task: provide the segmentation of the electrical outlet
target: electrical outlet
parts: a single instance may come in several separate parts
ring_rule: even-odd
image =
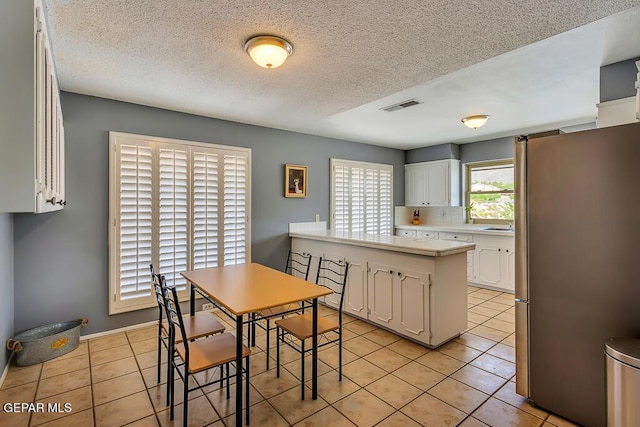
[[[208,310],[212,310],[214,307],[212,303],[204,303],[202,306],[202,310],[204,311]]]
[[[320,216],[319,214],[315,214],[315,222],[319,222],[320,220]]]

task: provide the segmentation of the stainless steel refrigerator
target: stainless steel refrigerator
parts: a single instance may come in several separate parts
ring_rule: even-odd
[[[535,405],[580,424],[590,426],[606,426],[606,395],[604,341],[610,337],[640,337],[640,123],[536,138],[518,137],[515,142],[516,216],[516,391],[531,399]]]

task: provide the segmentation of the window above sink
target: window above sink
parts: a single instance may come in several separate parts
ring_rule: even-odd
[[[479,224],[512,224],[514,220],[514,165],[512,159],[504,160],[466,164],[465,173],[466,177],[465,198],[465,203],[467,214],[467,221]],[[489,227],[484,230],[499,231],[508,231],[508,228],[496,227]]]

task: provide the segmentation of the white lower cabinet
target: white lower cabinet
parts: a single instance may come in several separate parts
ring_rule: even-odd
[[[396,326],[403,334],[417,340],[423,341],[429,337],[429,320],[424,314],[429,312],[424,308],[429,306],[429,274],[410,271],[397,271],[394,277],[394,290],[397,296],[396,301],[399,306],[394,310],[400,314],[399,322]]]
[[[434,239],[467,242],[472,242],[476,244],[476,250],[467,252],[467,281],[472,284],[484,287],[511,292],[515,291],[515,241],[513,236],[492,235],[476,233],[470,230],[463,233],[447,231],[434,231],[414,230],[403,228],[396,228],[396,235],[403,236],[417,237],[421,239]]]
[[[349,262],[349,270],[342,311],[348,314],[363,319],[431,347],[435,347],[457,336],[467,327],[466,280],[464,269],[466,265],[466,253],[437,257],[431,257],[308,239],[292,238],[291,250],[306,252],[315,257],[322,256],[334,259],[342,259]],[[333,307],[338,307],[339,299],[326,297],[324,303]]]
[[[492,286],[497,286],[502,280],[502,259],[500,251],[500,248],[491,245],[477,244],[475,252],[476,260],[476,272],[475,277],[478,282]]]
[[[472,250],[467,252],[467,281],[472,282],[476,280],[474,263],[475,265],[475,250]]]
[[[514,277],[515,279],[515,243],[513,238],[509,236],[498,236],[476,235],[474,240],[476,244],[474,265],[475,269],[475,279],[471,282],[498,289],[513,292],[515,288]]]
[[[411,271],[406,271],[382,264],[370,263],[368,272],[369,294],[369,305],[368,320],[380,325],[400,332],[405,335],[417,340],[423,341],[428,338],[428,320],[425,316],[425,306],[429,307],[429,274]]]
[[[343,306],[343,311],[354,316],[363,317],[367,317],[368,299],[368,289],[367,285],[368,281],[367,262],[350,258],[349,263],[349,272],[347,278],[347,284],[345,292],[345,300]]]
[[[369,308],[367,318],[373,322],[392,329],[395,329],[397,322],[394,318],[394,285],[393,268],[385,265],[370,263],[368,271],[369,296],[368,303]]]

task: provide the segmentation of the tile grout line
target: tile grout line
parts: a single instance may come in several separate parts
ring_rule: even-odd
[[[159,426],[161,426],[160,420],[157,411],[156,411],[151,398],[147,384],[144,379],[143,370],[141,367],[135,352],[131,344],[132,342],[125,330],[124,332],[130,348],[139,373],[142,379],[146,394],[150,404],[153,411],[153,414]],[[160,381],[157,385],[161,385],[162,378],[160,376]],[[166,387],[169,388],[168,381],[168,377],[167,379],[167,383]],[[162,360],[160,360],[160,364],[162,365]],[[139,420],[135,420],[131,423],[138,421]],[[156,351],[160,351],[159,347]],[[169,357],[167,355],[167,360]],[[147,418],[144,417],[140,419]]]
[[[505,348],[514,349],[506,340],[513,341],[514,332],[506,331],[485,325],[493,319],[504,323],[504,329],[509,329],[508,324],[513,324],[515,329],[515,324],[499,317],[507,318],[514,315],[513,313],[506,313],[514,308],[513,303],[509,304],[503,303],[503,300],[511,298],[509,294],[505,299],[506,293],[500,293],[496,295],[490,295],[479,291],[482,289],[478,288],[467,293],[467,297],[474,297],[474,294],[480,293],[475,297],[482,301],[476,304],[467,304],[467,311],[487,318],[479,323],[471,322],[468,328],[463,331],[460,336],[466,335],[480,339],[477,346],[483,348],[477,348],[467,342],[459,342],[455,338],[449,342],[464,347],[462,354],[457,356],[453,353],[449,354],[438,349],[430,349],[425,353],[416,357],[407,357],[396,348],[388,347],[402,339],[401,336],[396,340],[385,345],[382,345],[365,335],[377,331],[381,331],[391,333],[385,329],[374,325],[366,321],[354,318],[349,322],[345,323],[344,328],[352,335],[350,339],[346,339],[345,342],[360,338],[368,340],[380,346],[379,348],[362,355],[354,353],[356,358],[345,364],[347,365],[356,361],[361,360],[370,364],[376,368],[382,370],[382,376],[370,382],[363,386],[354,382],[345,374],[345,378],[357,385],[356,389],[342,396],[334,402],[329,404],[320,394],[320,398],[327,404],[322,409],[314,410],[295,423],[300,423],[309,418],[330,407],[351,423],[354,423],[349,417],[333,405],[348,398],[354,394],[363,390],[377,397],[373,392],[366,390],[368,386],[390,375],[402,382],[414,387],[416,386],[399,377],[394,374],[397,370],[402,368],[410,363],[415,362],[421,366],[445,376],[435,383],[430,385],[428,389],[424,390],[418,387],[420,393],[415,397],[405,402],[398,408],[386,402],[393,410],[390,414],[380,420],[376,421],[376,425],[399,413],[413,420],[413,418],[401,411],[420,397],[426,395],[465,414],[465,416],[459,421],[462,423],[471,418],[478,419],[473,416],[488,402],[493,399],[515,410],[536,418],[541,424],[546,422],[552,424],[549,420],[552,414],[540,408],[544,415],[541,419],[540,415],[529,412],[505,400],[507,396],[501,398],[497,396],[503,389],[513,381],[515,375],[505,378],[486,369],[487,367],[492,368],[491,366],[480,367],[472,364],[473,362],[486,355],[509,364],[515,363],[506,358],[510,355]],[[447,379],[459,382],[470,389],[480,392],[487,396],[468,413],[454,405],[450,404],[429,392]],[[491,393],[487,393],[473,386],[451,377],[467,366],[470,366],[491,375],[501,379],[500,385]],[[418,359],[432,352],[438,352],[438,354],[454,360],[463,365],[448,374],[446,374],[425,364],[427,360],[418,363]],[[143,370],[136,354],[133,350],[133,343],[126,331],[124,333],[127,340],[127,344],[133,355],[138,374],[141,376],[146,394],[148,400],[151,406],[156,423],[161,426],[160,417],[161,410],[157,411],[152,402],[150,389],[144,379]],[[409,360],[407,361],[402,360],[400,364],[390,371],[379,365],[385,365],[384,358],[380,359],[376,362],[375,359],[371,360],[368,357],[379,351],[385,349],[391,351],[395,354],[405,357]],[[266,402],[273,411],[284,419],[287,424],[292,425],[271,401],[273,399],[299,386],[300,379],[293,372],[295,369],[295,364],[291,364],[298,359],[288,362],[290,367],[282,366],[289,375],[296,379],[298,384],[289,389],[274,394],[270,399],[266,399],[258,389],[254,390],[264,399],[260,402]],[[89,361],[89,371],[91,391],[92,395],[91,397],[93,420],[93,425],[97,427],[98,423],[96,414],[95,397],[93,392],[94,380],[93,376],[94,368],[91,362],[93,355],[89,347],[89,342],[87,342],[87,357]],[[496,340],[471,331],[478,326],[482,326],[490,330],[496,331],[499,335],[506,334],[504,338]],[[207,400],[207,404],[211,407],[218,418],[213,424],[219,423],[226,426],[227,424],[207,394],[203,389],[202,394]],[[38,376],[34,398],[35,402],[38,391],[42,385],[43,377],[45,368],[43,362]],[[494,311],[492,316],[487,316],[482,314],[468,311],[476,307],[481,308],[486,308]],[[361,325],[353,324],[354,328],[362,332],[354,331],[348,328],[347,324],[354,321],[373,326],[373,329],[362,328]],[[469,349],[474,351],[470,353],[478,352],[478,354],[467,361],[464,355]],[[330,369],[321,375],[329,375],[336,372],[338,368],[326,364]],[[500,351],[500,356],[489,353],[492,349],[496,349],[500,343],[503,347]],[[485,307],[486,303],[498,304],[505,308],[498,310],[492,307]],[[148,417],[146,416],[136,420],[131,421],[128,423],[135,423]],[[33,423],[32,414],[29,415],[29,425]],[[490,342],[490,347],[483,349],[489,343],[482,345],[484,341]],[[489,295],[487,299],[478,298],[481,294],[482,297]],[[258,375],[274,370],[270,370],[261,372]],[[64,419],[70,415],[66,415],[58,419]],[[261,346],[257,346],[264,352]],[[199,384],[201,382],[194,377]],[[409,344],[414,341],[408,340]],[[304,382],[306,387],[306,385],[309,380]],[[67,375],[67,373],[60,375]],[[156,348],[157,351],[161,350]]]

